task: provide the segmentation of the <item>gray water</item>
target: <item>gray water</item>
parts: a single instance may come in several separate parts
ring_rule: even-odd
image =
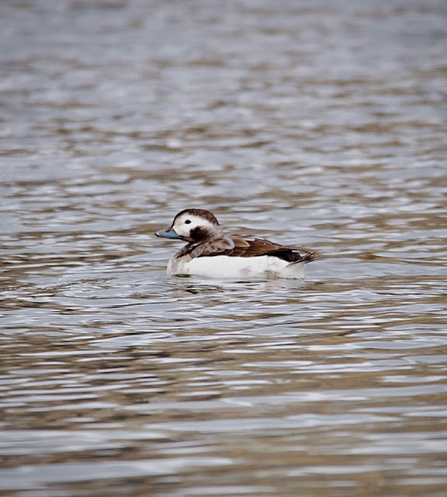
[[[166,497],[445,496],[447,492],[447,412],[446,215],[447,5],[443,0],[277,1],[3,0],[0,5],[0,127],[1,257],[0,495],[9,497],[158,496]],[[175,213],[190,206],[212,210],[228,233],[249,233],[318,251],[319,259],[307,267],[307,281],[237,282],[167,277],[166,262],[180,245],[155,238],[152,232],[168,226]]]

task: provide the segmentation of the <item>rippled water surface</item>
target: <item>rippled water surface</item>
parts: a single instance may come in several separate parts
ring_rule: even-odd
[[[3,0],[0,5],[0,127],[1,257],[0,495],[9,497],[142,496],[184,497],[211,496],[445,496],[447,487],[446,171],[447,5],[443,0],[259,1]],[[307,281],[230,282],[166,276],[166,261],[180,245],[153,237],[153,231],[168,226],[173,216],[186,206],[211,209],[228,232],[250,233],[318,251],[319,259],[308,266]]]

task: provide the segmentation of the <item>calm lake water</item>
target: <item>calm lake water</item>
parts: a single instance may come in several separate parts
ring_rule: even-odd
[[[0,55],[1,328],[0,339],[0,495],[9,497],[154,496],[160,497],[445,496],[447,491],[447,165],[447,3],[443,0],[316,1],[288,0],[171,1],[155,0],[3,0],[0,5],[1,50]],[[319,259],[308,266],[307,281],[230,282],[166,276],[167,259],[182,245],[154,238],[153,232],[168,226],[175,213],[189,206],[212,210],[228,233],[250,233],[318,251]]]

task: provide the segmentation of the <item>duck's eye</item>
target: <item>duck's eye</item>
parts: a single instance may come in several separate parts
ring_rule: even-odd
[[[185,224],[190,224],[191,222],[191,220],[187,219],[186,221],[185,219]]]

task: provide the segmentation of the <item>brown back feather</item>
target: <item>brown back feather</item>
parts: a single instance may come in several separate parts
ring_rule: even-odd
[[[208,250],[204,250],[198,257],[209,256],[217,256],[224,255],[232,257],[254,257],[268,255],[274,256],[291,263],[300,261],[311,262],[316,258],[316,254],[305,250],[301,250],[306,253],[302,256],[295,247],[289,247],[274,243],[268,240],[259,238],[246,239],[239,235],[233,235],[229,237],[234,243],[234,248],[224,248],[222,245],[218,250],[212,251]]]

